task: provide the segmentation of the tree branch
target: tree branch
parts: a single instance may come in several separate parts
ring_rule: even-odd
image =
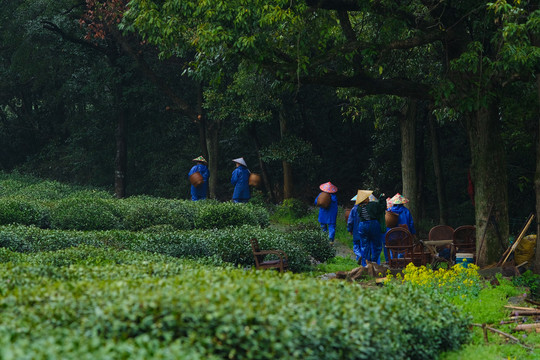
[[[305,84],[316,84],[337,87],[342,87],[346,88],[351,87],[357,88],[365,92],[370,95],[376,95],[383,94],[420,99],[431,100],[432,98],[431,91],[432,89],[430,85],[419,83],[404,79],[379,79],[371,78],[362,75],[350,76],[339,75],[334,73],[316,77],[307,77],[301,78],[301,82]]]
[[[76,44],[79,44],[107,55],[107,50],[104,48],[97,45],[93,43],[79,38],[65,32],[61,29],[55,24],[49,21],[42,21],[43,27],[46,29],[56,33],[60,35],[63,39]]]
[[[198,121],[197,112],[189,103],[177,95],[172,88],[168,86],[164,79],[161,78],[155,73],[144,59],[140,52],[135,51],[128,42],[124,36],[117,30],[111,29],[110,31],[112,35],[126,53],[134,58],[137,64],[147,78],[154,84],[167,96],[173,101],[176,106],[194,122]]]

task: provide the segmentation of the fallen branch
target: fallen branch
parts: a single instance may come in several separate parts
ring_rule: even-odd
[[[525,299],[526,302],[536,305],[540,306],[540,302],[535,301],[527,299]]]
[[[539,332],[540,330],[540,323],[536,323],[532,324],[521,324],[516,326],[515,331],[529,331],[536,330],[536,332]]]
[[[470,325],[478,327],[483,328],[485,341],[487,342],[487,331],[485,330],[488,330],[503,336],[509,339],[519,345],[530,350],[533,350],[534,348],[527,345],[521,343],[518,338],[494,328],[491,327],[486,324],[472,324]]]
[[[503,307],[517,310],[532,311],[538,311],[538,309],[534,308],[526,307],[522,307],[510,305],[506,305]]]

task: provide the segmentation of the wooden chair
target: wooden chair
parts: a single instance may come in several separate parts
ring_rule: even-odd
[[[285,252],[278,250],[261,250],[257,239],[253,237],[250,241],[251,243],[254,259],[255,257],[255,263],[256,269],[265,269],[274,268],[279,269],[280,272],[284,272],[288,267],[288,258]],[[275,255],[280,258],[276,260],[265,260],[266,255]]]
[[[471,225],[466,225],[458,227],[454,230],[452,240],[452,259],[455,259],[456,253],[472,253],[475,259],[476,255],[476,230],[475,226]]]
[[[432,227],[428,235],[428,240],[433,241],[452,240],[453,238],[454,228],[450,226],[446,225],[437,225]],[[431,265],[435,265],[438,263],[447,262],[451,260],[451,244],[446,245],[442,245],[429,247],[433,253],[433,259],[437,262]]]
[[[428,236],[428,240],[432,241],[439,240],[448,240],[453,239],[454,229],[453,227],[446,225],[435,225],[429,232]]]
[[[412,254],[412,261],[415,266],[424,266],[431,262],[431,253],[425,248],[424,244],[420,241],[420,242],[416,243],[413,245]]]
[[[407,229],[400,227],[395,227],[388,231],[385,236],[385,246],[389,251],[390,257],[387,261],[390,268],[404,268],[408,264],[413,261],[413,236]]]

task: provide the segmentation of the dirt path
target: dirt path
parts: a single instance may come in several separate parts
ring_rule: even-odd
[[[353,251],[346,245],[336,240],[334,246],[336,250],[336,256],[340,256],[341,257],[355,259],[356,257]]]

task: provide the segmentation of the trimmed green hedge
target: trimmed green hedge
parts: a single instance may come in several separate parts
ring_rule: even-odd
[[[14,174],[8,175],[0,173],[0,225],[14,224],[33,225],[43,228],[70,230],[110,230],[114,229],[136,231],[161,225],[168,225],[178,230],[223,228],[231,226],[254,225],[265,227],[269,225],[270,218],[268,210],[259,205],[249,204],[222,203],[214,200],[209,200],[193,202],[188,200],[168,199],[145,196],[139,196],[118,200],[105,191],[67,185],[52,181],[41,181],[37,179]]]
[[[292,233],[281,233],[277,231],[253,226],[231,227],[219,230],[165,231],[155,231],[134,232],[117,230],[105,231],[67,231],[40,229],[35,227],[17,226],[1,226],[0,231],[0,246],[16,252],[29,253],[59,250],[74,246],[87,245],[144,251],[183,258],[206,258],[213,257],[225,262],[241,266],[250,266],[255,264],[249,239],[256,237],[263,249],[280,249],[286,252],[289,258],[289,265],[291,270],[297,272],[309,270],[312,258],[323,261],[335,256],[335,250],[329,244],[324,234],[319,231],[302,231],[299,237]]]
[[[136,359],[376,359],[435,359],[440,352],[457,348],[469,338],[468,319],[459,313],[455,307],[429,293],[406,286],[369,289],[350,283],[301,278],[297,276],[267,271],[249,271],[220,267],[208,267],[161,256],[113,250],[83,247],[56,252],[25,255],[12,254],[17,261],[0,264],[0,306],[3,310],[0,320],[0,358],[5,359],[37,359],[46,358],[79,359],[123,358]],[[0,251],[0,257],[10,257],[6,249]]]

